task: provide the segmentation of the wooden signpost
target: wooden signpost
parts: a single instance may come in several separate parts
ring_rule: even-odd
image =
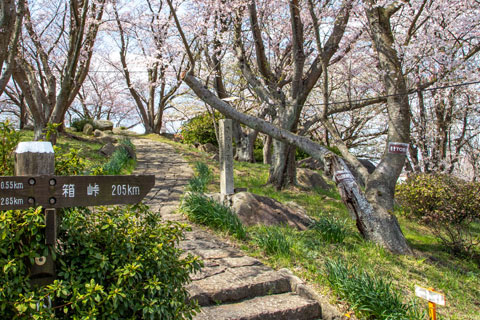
[[[59,176],[41,175],[39,176],[30,176],[20,177],[16,176],[8,177],[0,177],[0,210],[16,210],[39,206],[46,208],[61,208],[81,206],[91,206],[121,204],[133,204],[141,201],[154,185],[154,175],[106,176]]]
[[[48,142],[21,142],[18,146],[15,153],[15,172],[17,176],[0,176],[0,211],[7,210],[18,210],[41,206],[45,209],[45,239],[51,253],[55,248],[58,222],[57,208],[63,208],[81,206],[91,206],[121,204],[134,204],[139,202],[144,198],[154,185],[155,181],[155,175],[105,176],[54,176],[54,155],[52,145]],[[35,257],[35,262],[30,269],[30,275],[33,285],[45,285],[53,282],[55,278],[55,265],[51,255]]]
[[[442,294],[430,288],[428,289],[417,286],[415,286],[415,295],[428,301],[429,307],[429,316],[431,320],[437,320],[436,311],[436,305],[440,305],[445,306],[445,296]]]

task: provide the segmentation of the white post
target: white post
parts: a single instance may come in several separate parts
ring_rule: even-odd
[[[220,173],[220,189],[222,198],[227,198],[225,197],[234,193],[233,153],[232,136],[232,119],[223,119],[219,121],[219,151]]]

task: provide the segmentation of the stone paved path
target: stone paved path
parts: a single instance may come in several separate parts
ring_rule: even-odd
[[[213,234],[193,225],[192,230],[186,234],[186,239],[179,245],[184,249],[200,257],[205,265],[201,272],[192,275],[192,282],[188,287],[191,298],[197,300],[202,308],[195,320],[204,320],[238,319],[247,320],[290,319],[321,319],[321,309],[317,295],[287,270],[276,271],[262,264],[259,260],[246,256],[240,251],[228,245]],[[157,177],[155,186],[144,200],[155,210],[160,210],[163,219],[185,221],[184,217],[176,212],[184,187],[193,175],[193,171],[182,157],[169,145],[145,139],[134,139],[137,150],[138,164],[135,174],[153,174]]]

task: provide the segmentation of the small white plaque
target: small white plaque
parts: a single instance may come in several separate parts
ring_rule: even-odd
[[[415,295],[428,301],[436,304],[439,305],[445,306],[445,296],[442,294],[438,292],[428,289],[420,287],[416,285],[415,288]]]

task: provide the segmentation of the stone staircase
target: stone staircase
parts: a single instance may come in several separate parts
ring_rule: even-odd
[[[244,255],[239,251],[221,241],[209,233],[196,227],[181,244],[182,248],[200,257],[204,262],[204,268],[198,273],[192,276],[192,282],[188,287],[191,299],[196,300],[202,308],[200,312],[194,319],[199,320],[237,319],[248,320],[273,319],[306,320],[321,319],[321,307],[313,291],[309,290],[301,281],[287,270],[276,271],[262,264],[259,260]]]
[[[264,265],[257,259],[244,255],[243,253],[200,226],[191,225],[192,230],[185,233],[185,239],[180,242],[179,246],[186,251],[200,257],[205,264],[200,272],[192,275],[192,281],[188,287],[191,299],[195,299],[201,307],[200,312],[195,316],[194,320],[248,320],[267,320],[272,319],[305,320],[322,319],[322,312],[324,320],[342,319],[339,313],[287,269],[276,271]],[[137,150],[137,174],[155,174],[156,184],[144,201],[154,210],[159,210],[163,219],[188,223],[182,215],[176,212],[183,189],[193,174],[193,170],[188,165],[171,146],[145,139],[134,139]]]

